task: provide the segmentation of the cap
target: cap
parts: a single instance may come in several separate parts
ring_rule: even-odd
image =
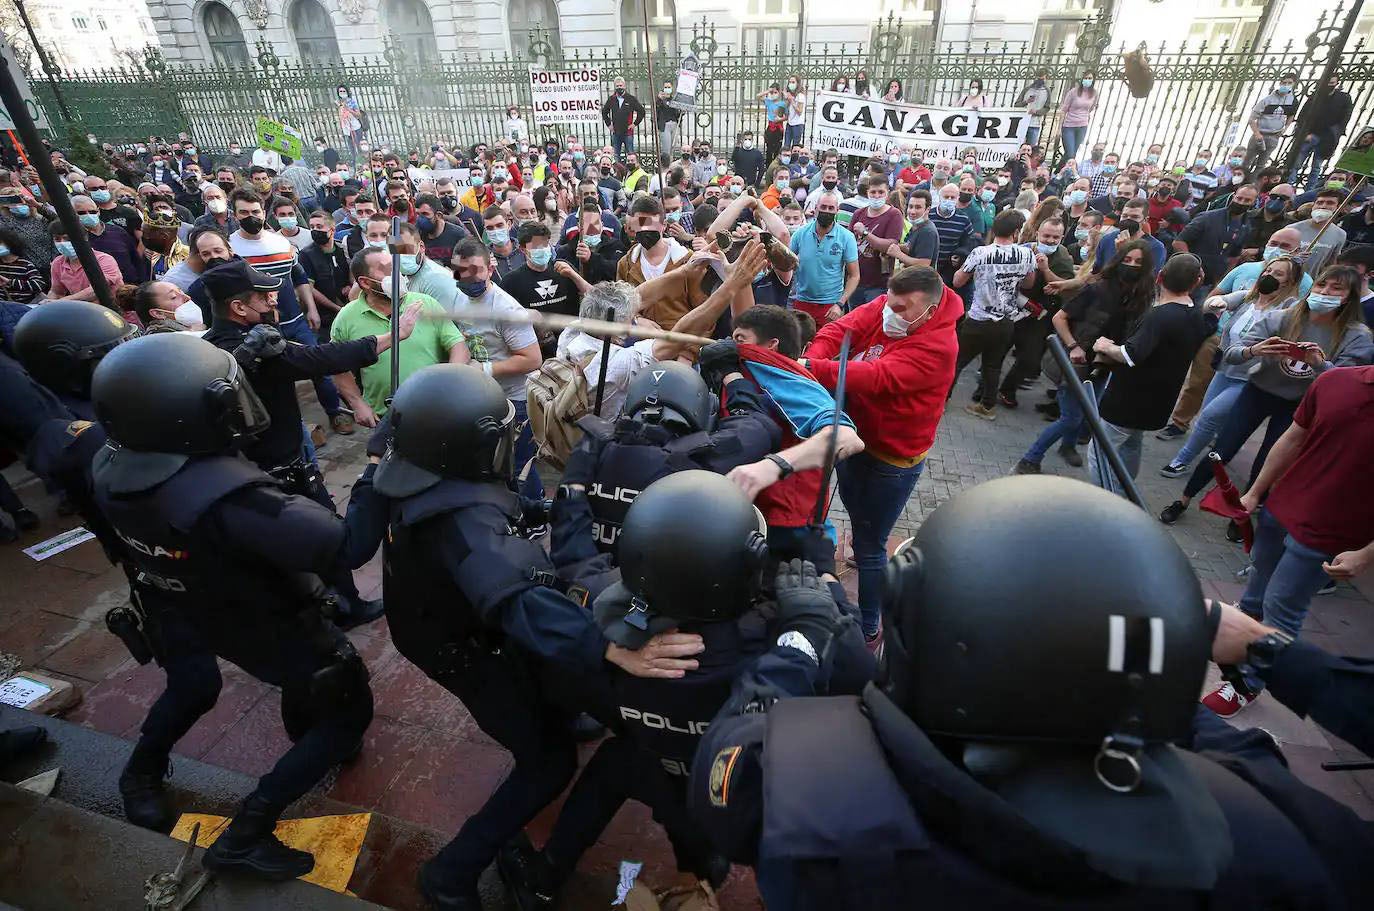
[[[223,302],[229,300],[242,293],[253,290],[270,291],[280,289],[281,279],[273,277],[255,269],[242,259],[236,259],[206,271],[201,278],[208,293],[214,302]]]
[[[155,212],[149,214],[146,218],[146,223],[148,227],[163,228],[179,228],[181,222],[175,213],[163,213]]]

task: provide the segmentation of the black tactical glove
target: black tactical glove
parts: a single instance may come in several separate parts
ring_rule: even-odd
[[[278,356],[285,350],[286,342],[276,327],[259,324],[252,328],[233,352],[235,358],[244,368],[249,368],[257,361]]]
[[[702,347],[699,356],[699,367],[703,380],[711,391],[720,394],[724,377],[729,374],[742,371],[737,344],[733,339],[722,339]]]
[[[390,421],[390,412],[389,412],[379,420],[368,440],[366,450],[368,456],[383,457],[391,440],[392,432]]]
[[[822,526],[808,525],[806,534],[801,541],[802,558],[814,565],[818,576],[829,575],[836,577],[835,546]]]
[[[826,584],[820,581],[814,565],[807,561],[795,560],[780,563],[776,574],[775,593],[778,608],[777,615],[783,632],[794,630],[804,635],[819,655],[823,655],[841,618],[840,612]]]
[[[567,460],[561,483],[565,485],[577,484],[586,487],[590,487],[594,480],[597,460],[594,450],[584,441],[574,447]]]

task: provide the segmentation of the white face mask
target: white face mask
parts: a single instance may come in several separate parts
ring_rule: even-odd
[[[176,321],[189,329],[196,328],[203,325],[203,314],[201,308],[193,301],[187,301],[176,308],[174,315]]]
[[[890,305],[884,304],[882,328],[885,335],[891,338],[905,338],[911,326],[911,321],[906,320],[891,309]]]
[[[209,211],[213,214],[224,214],[227,210],[227,201],[220,199],[210,199],[206,204]]]
[[[1321,222],[1329,219],[1333,214],[1333,210],[1324,208],[1320,209],[1315,208],[1311,210],[1311,217],[1313,221]]]

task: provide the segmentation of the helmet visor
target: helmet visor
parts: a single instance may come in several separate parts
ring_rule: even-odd
[[[499,435],[493,451],[491,470],[492,476],[508,480],[512,478],[517,467],[514,463],[515,442],[517,437],[516,414],[515,406],[508,401],[508,412],[499,425]],[[525,466],[518,466],[522,471]]]
[[[231,442],[242,445],[262,434],[270,425],[270,417],[265,407],[242,372],[236,359],[225,351],[225,356],[228,363],[228,377],[211,382],[207,390],[207,395],[218,412],[221,425],[228,435]]]

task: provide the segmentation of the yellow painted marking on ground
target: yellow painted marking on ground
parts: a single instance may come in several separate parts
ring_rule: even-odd
[[[285,844],[295,849],[309,851],[317,861],[312,871],[300,879],[339,893],[345,893],[370,823],[371,813],[354,814],[283,820],[276,825],[275,834]],[[171,833],[172,837],[186,842],[196,821],[202,824],[196,843],[202,848],[211,845],[226,826],[229,819],[223,816],[187,813],[182,815]]]

